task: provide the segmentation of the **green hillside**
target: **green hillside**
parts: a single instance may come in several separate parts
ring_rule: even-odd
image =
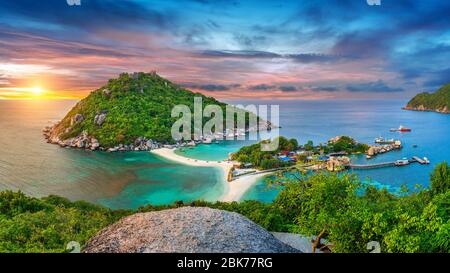
[[[170,82],[154,73],[144,73],[140,72],[131,74],[123,73],[116,79],[109,80],[107,84],[94,91],[90,95],[79,102],[64,118],[60,123],[50,130],[48,137],[53,144],[73,139],[77,142],[83,134],[98,141],[98,145],[106,148],[122,144],[133,144],[137,139],[142,137],[164,143],[173,141],[171,135],[171,128],[177,118],[171,118],[171,111],[174,106],[180,104],[187,105],[193,113],[194,103],[194,97],[201,97],[203,101],[203,107],[210,104],[219,105],[225,111],[226,104],[218,101],[211,97],[207,97],[199,93],[195,93]],[[77,146],[68,143],[67,146]]]
[[[82,201],[73,202],[61,197],[51,196],[40,199],[9,191],[0,192],[0,253],[9,252],[65,252],[67,244],[72,241],[78,242],[82,248],[100,230],[126,216],[139,212],[147,212],[186,206],[207,207],[240,213],[267,230],[275,232],[291,232],[307,235],[323,234],[323,239],[332,243],[331,252],[359,253],[368,252],[367,243],[371,241],[379,241],[382,253],[449,253],[450,249],[450,198],[450,166],[444,162],[437,165],[430,177],[430,189],[423,189],[417,192],[404,192],[400,195],[393,195],[386,190],[364,185],[353,175],[328,174],[323,172],[304,177],[290,176],[277,176],[276,181],[284,184],[280,192],[272,203],[263,203],[256,201],[246,201],[229,203],[196,201],[188,203],[179,201],[171,205],[153,206],[149,204],[136,210],[112,210]]]
[[[417,95],[412,99],[408,103],[405,109],[409,110],[430,111],[434,111],[444,113],[450,113],[450,82],[439,89],[439,90],[434,93],[429,93],[425,92]]]

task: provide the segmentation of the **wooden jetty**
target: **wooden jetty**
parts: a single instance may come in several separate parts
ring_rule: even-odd
[[[395,161],[393,162],[388,162],[372,164],[364,164],[366,165],[358,164],[350,164],[349,163],[348,168],[353,169],[370,169],[381,168],[386,167],[395,166]]]
[[[414,163],[416,162],[422,164],[428,164],[430,163],[428,159],[427,158],[423,158],[423,159],[417,156],[412,156],[414,157],[405,164],[397,164],[398,161],[386,162],[371,164],[350,164],[346,166],[347,168],[354,169],[371,169],[388,167],[395,166],[402,166],[407,165],[410,163]]]
[[[424,159],[417,157],[419,156],[413,156],[413,161],[415,161],[421,164],[428,164],[430,163],[428,159],[426,158],[422,158]]]

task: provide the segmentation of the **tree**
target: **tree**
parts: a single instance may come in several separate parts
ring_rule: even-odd
[[[436,166],[432,173],[430,177],[430,185],[432,194],[434,195],[446,192],[450,189],[450,166],[444,161]]]
[[[314,149],[314,145],[312,140],[308,140],[306,144],[304,145],[304,149],[307,151],[313,151]]]

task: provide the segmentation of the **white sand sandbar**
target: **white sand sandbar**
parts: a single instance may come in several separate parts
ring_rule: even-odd
[[[172,161],[183,164],[192,166],[205,167],[214,167],[222,169],[223,177],[224,188],[224,192],[219,201],[230,202],[235,201],[239,201],[244,194],[258,181],[258,179],[268,174],[269,173],[264,173],[252,175],[245,175],[234,180],[230,182],[227,181],[227,176],[229,172],[233,165],[233,162],[223,161],[207,161],[194,159],[181,156],[176,154],[175,149],[163,148],[151,150],[151,153],[158,155]]]

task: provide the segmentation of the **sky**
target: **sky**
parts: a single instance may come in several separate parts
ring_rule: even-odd
[[[363,98],[404,99],[424,91],[434,91],[450,80],[450,1],[434,0],[381,0],[381,6],[368,5],[366,0],[304,0],[290,1],[178,0],[174,1],[114,0],[80,0],[80,5],[68,5],[72,0],[0,0],[0,99],[37,97],[56,98],[82,98],[122,72],[155,71],[160,75],[189,89],[222,99],[320,99]]]

